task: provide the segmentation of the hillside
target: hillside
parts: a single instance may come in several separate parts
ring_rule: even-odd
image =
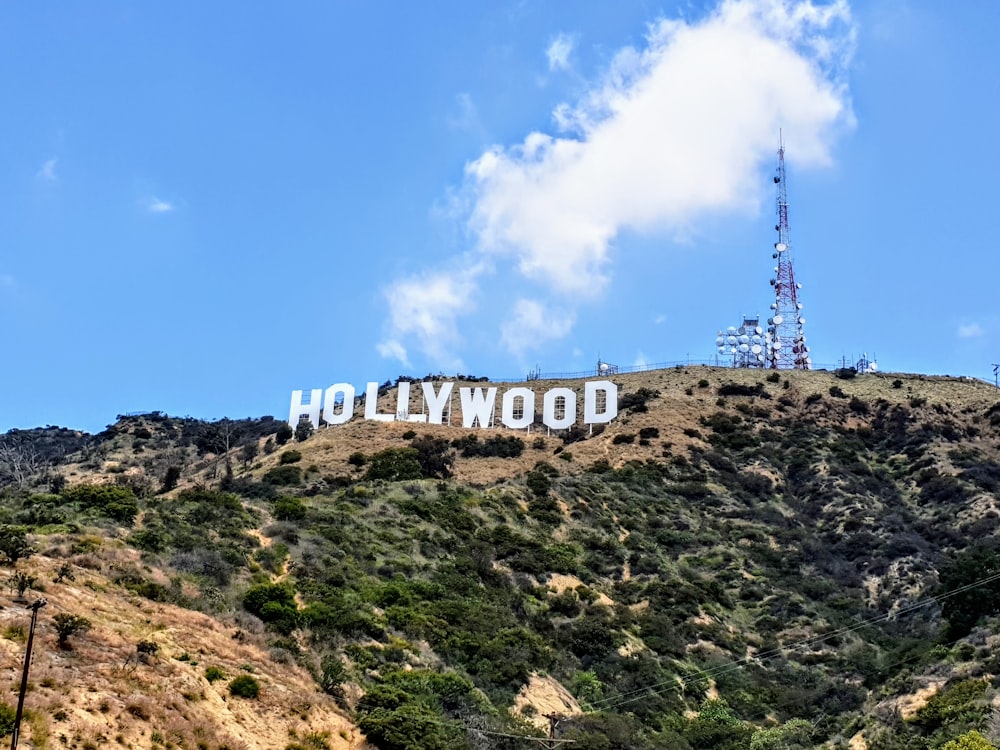
[[[993,386],[969,379],[893,374],[758,371],[691,367],[611,377],[619,389],[620,414],[610,424],[552,434],[539,423],[524,431],[356,419],[291,438],[278,419],[201,421],[154,414],[126,417],[96,436],[48,428],[0,436],[0,552],[9,558],[0,575],[13,583],[15,570],[37,577],[28,599],[44,595],[21,746],[50,747],[363,748],[528,748],[557,720],[556,737],[586,748],[932,748],[963,738],[968,747],[995,747],[1000,739],[997,687],[1000,598],[1000,399]],[[1,612],[8,701],[15,702],[28,613],[7,602]],[[53,616],[60,612],[86,616],[91,626],[57,647]],[[227,684],[243,674],[261,686],[257,698],[231,696]],[[534,381],[533,389],[581,388],[581,382]],[[395,411],[395,388],[380,395],[379,411]],[[411,388],[410,415],[422,410]]]

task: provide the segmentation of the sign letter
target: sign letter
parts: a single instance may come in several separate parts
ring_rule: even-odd
[[[395,414],[383,414],[377,413],[379,383],[375,382],[368,382],[366,390],[365,415],[365,419],[380,421],[395,421]]]
[[[618,415],[618,390],[616,385],[609,381],[587,381],[585,385],[584,416],[584,423],[591,424],[608,423]],[[597,411],[600,405],[603,398],[603,410]]]
[[[533,390],[523,387],[516,387],[505,392],[502,401],[502,415],[501,420],[504,425],[513,429],[521,429],[529,427],[534,419],[535,397]],[[515,419],[515,399],[521,399],[521,416]]]
[[[331,386],[326,390],[324,400],[323,418],[327,424],[333,425],[345,423],[353,417],[355,392],[354,386],[348,383],[338,383]],[[342,407],[339,414],[335,410],[339,394]]]
[[[441,391],[437,394],[434,393],[434,386],[432,382],[422,382],[422,388],[428,414],[428,422],[432,424],[442,424],[444,409],[451,395],[453,386],[453,382],[444,382],[441,387]]]
[[[497,387],[487,389],[477,388],[461,388],[460,392],[463,417],[463,427],[472,428],[477,418],[482,429],[490,426],[494,412]]]
[[[543,424],[552,429],[566,429],[573,425],[576,420],[576,393],[568,388],[554,388],[545,393],[543,404]],[[559,398],[564,399],[564,408],[562,418],[556,418],[556,403]]]
[[[302,400],[303,390],[296,390],[292,391],[288,424],[294,429],[298,426],[300,419],[307,417],[312,424],[314,428],[318,429],[322,403],[321,405],[323,389],[312,389],[309,403],[303,405]]]

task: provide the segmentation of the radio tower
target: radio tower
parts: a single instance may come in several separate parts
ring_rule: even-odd
[[[774,244],[775,251],[772,256],[778,262],[774,269],[775,276],[769,281],[775,290],[775,300],[770,306],[772,313],[769,319],[765,338],[766,360],[765,366],[774,369],[795,369],[808,370],[811,366],[811,360],[803,331],[805,320],[801,315],[802,304],[797,300],[801,284],[795,283],[788,220],[788,206],[783,142],[779,132],[778,168],[774,181],[778,188],[777,203],[778,224],[774,227],[778,233],[778,241]]]

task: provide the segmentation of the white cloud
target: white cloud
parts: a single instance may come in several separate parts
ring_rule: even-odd
[[[818,6],[810,0],[723,0],[714,11],[697,21],[661,20],[652,25],[643,48],[620,49],[601,78],[591,84],[576,102],[558,105],[553,113],[558,134],[531,132],[519,144],[494,146],[466,165],[465,181],[453,205],[467,207],[464,223],[473,246],[460,263],[492,265],[500,275],[513,271],[534,284],[535,310],[519,299],[505,319],[523,317],[530,331],[532,312],[559,310],[547,328],[549,341],[572,331],[573,309],[599,298],[610,277],[616,239],[622,232],[667,234],[677,239],[696,237],[700,220],[710,215],[755,212],[771,193],[761,174],[775,162],[779,128],[783,129],[788,156],[798,168],[828,164],[835,136],[854,125],[844,74],[856,39],[846,0]],[[569,60],[571,39],[549,46],[550,67]],[[506,346],[523,347],[507,325],[501,333]],[[447,308],[446,320],[455,323],[462,305]],[[432,354],[435,344],[426,336],[425,352]]]
[[[448,127],[454,130],[475,130],[481,128],[477,107],[468,93],[463,92],[456,95],[455,99],[456,111],[447,117],[447,123]]]
[[[154,196],[149,198],[146,204],[146,210],[152,213],[165,213],[172,212],[175,208],[174,204]]]
[[[559,33],[552,41],[546,50],[546,54],[548,65],[550,71],[567,70],[570,68],[569,58],[573,51],[575,44],[574,38],[570,35],[563,33]]]
[[[820,9],[807,2],[792,3],[779,0],[731,0],[699,24],[663,20],[653,26],[645,50],[626,49],[619,52],[606,75],[576,106],[559,106],[556,121],[577,134],[571,138],[532,132],[517,146],[492,148],[467,166],[467,186],[477,197],[469,222],[482,252],[512,259],[520,272],[561,293],[595,295],[606,282],[613,242],[621,230],[683,232],[704,213],[754,210],[764,188],[759,173],[762,163],[775,157],[778,130],[783,127],[790,154],[798,166],[828,163],[830,138],[839,127],[851,124],[850,103],[834,75],[850,43],[849,10],[844,2]]]
[[[59,181],[56,172],[56,168],[58,161],[57,157],[52,157],[44,162],[35,175],[35,179],[42,182],[53,183]]]
[[[661,325],[667,321],[667,315],[660,314],[654,317],[653,322],[656,325]]]
[[[641,351],[639,351],[636,356],[633,362],[633,367],[641,369],[648,367],[649,363],[647,358],[645,354]]]
[[[384,340],[377,345],[377,350],[383,357],[396,359],[405,366],[411,366],[407,346],[415,346],[438,365],[461,370],[462,362],[455,352],[460,342],[457,326],[457,318],[474,310],[475,279],[481,272],[481,268],[473,267],[459,272],[439,272],[421,275],[399,280],[390,285],[383,293],[389,308],[388,332]]]
[[[972,323],[958,326],[957,334],[959,338],[965,339],[981,337],[986,333],[985,329],[978,323]]]
[[[523,356],[527,351],[538,348],[545,342],[563,338],[572,328],[575,318],[573,314],[564,310],[554,309],[539,301],[522,298],[516,301],[512,317],[501,325],[501,341],[509,351],[518,356]]]

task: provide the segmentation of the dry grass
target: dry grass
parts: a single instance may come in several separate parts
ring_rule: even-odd
[[[49,603],[40,611],[26,710],[31,713],[21,736],[39,748],[103,746],[110,743],[129,748],[192,748],[261,750],[286,747],[292,733],[329,732],[331,747],[343,750],[364,745],[361,737],[329,697],[319,692],[309,674],[297,665],[280,664],[271,659],[262,640],[249,634],[235,640],[237,628],[196,612],[141,599],[109,583],[104,573],[77,567],[74,583],[50,584],[61,560],[36,555],[25,565],[46,582],[44,595]],[[30,619],[22,608],[6,607],[0,611],[0,653],[0,690],[16,699],[23,656],[23,636]],[[203,677],[206,666],[219,666],[230,679],[249,670],[262,686],[260,699],[252,701],[229,697],[226,679],[210,683]],[[59,611],[83,615],[92,622],[91,630],[71,637],[72,650],[58,649],[51,616]],[[143,664],[137,659],[136,644],[143,639],[159,644],[159,652]],[[103,549],[96,553],[107,570],[117,564],[125,550]]]

